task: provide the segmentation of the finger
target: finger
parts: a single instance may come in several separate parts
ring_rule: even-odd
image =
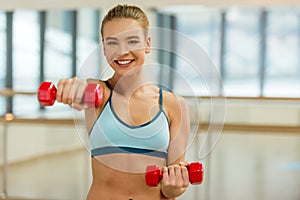
[[[75,101],[75,97],[77,94],[78,89],[79,85],[77,80],[75,79],[74,79],[71,84],[71,85],[69,89],[68,98],[67,96],[68,100],[68,103],[72,102],[70,103],[73,103],[69,105],[73,105],[74,103],[78,103],[76,102]]]
[[[168,169],[167,167],[163,167],[162,172],[163,170],[163,177],[162,181],[164,181],[168,179],[169,178]]]
[[[175,175],[174,167],[175,166],[172,165],[168,166],[168,171],[169,177],[174,177]]]
[[[62,102],[62,94],[64,89],[65,81],[64,80],[60,80],[57,85],[57,91],[56,98],[58,102]]]
[[[86,85],[85,81],[79,79],[75,79],[73,85],[73,86],[69,95],[71,95],[68,97],[72,98],[72,102],[77,104],[81,104],[82,102],[82,101],[84,94],[85,89],[87,84]]]
[[[70,99],[71,94],[70,96],[70,92],[73,84],[73,79],[67,79],[69,80],[65,80],[67,81],[65,82],[62,94],[62,101],[63,103],[71,105],[72,103],[72,96]]]
[[[181,166],[185,166],[186,167],[190,165],[190,163],[186,161],[182,161],[184,162],[180,162],[179,165]]]
[[[186,167],[182,166],[181,167],[181,171],[183,182],[183,187],[188,187],[189,183],[189,176],[188,169]]]
[[[79,86],[79,80],[76,78],[74,78],[71,80],[70,81],[69,87],[70,86],[68,95],[67,100],[68,98],[68,103],[69,105],[73,104],[75,100],[75,98],[77,95],[80,84]],[[75,103],[79,103],[78,104],[82,102],[80,100],[79,102],[75,102]]]
[[[181,178],[181,167],[178,165],[174,165],[174,175],[177,177]]]

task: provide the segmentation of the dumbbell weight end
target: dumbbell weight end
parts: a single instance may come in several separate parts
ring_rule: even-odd
[[[38,100],[42,107],[43,106],[51,106],[55,103],[56,99],[56,96],[57,90],[55,86],[52,82],[43,82],[40,86],[38,90],[38,95],[37,93]]]

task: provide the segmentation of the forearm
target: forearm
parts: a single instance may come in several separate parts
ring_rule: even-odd
[[[161,193],[162,197],[165,197],[161,199],[164,200],[175,200],[176,197],[178,197],[184,193],[186,189],[186,187],[178,188],[177,189],[171,188],[173,189],[169,188],[162,187],[161,189]]]

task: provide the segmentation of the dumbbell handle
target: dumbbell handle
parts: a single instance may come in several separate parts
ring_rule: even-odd
[[[83,102],[89,106],[90,107],[99,107],[101,104],[103,96],[103,90],[101,86],[99,84],[89,83],[86,88],[85,91]],[[50,82],[42,82],[38,90],[38,100],[42,106],[52,106],[56,100],[56,96],[57,90],[54,84]]]
[[[149,165],[151,166],[147,166],[145,176],[146,184],[149,186],[157,186],[163,177],[163,171],[156,165]],[[194,162],[187,166],[189,175],[189,180],[191,184],[201,184],[203,180],[204,173],[203,171],[203,167],[202,163],[198,162]]]

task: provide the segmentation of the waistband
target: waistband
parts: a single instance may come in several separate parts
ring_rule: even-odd
[[[109,147],[104,147],[96,148],[91,150],[91,155],[92,157],[102,155],[113,154],[117,153],[134,154],[140,154],[157,157],[167,160],[167,153],[165,152],[153,150],[143,149],[139,148],[127,147],[107,146]]]

